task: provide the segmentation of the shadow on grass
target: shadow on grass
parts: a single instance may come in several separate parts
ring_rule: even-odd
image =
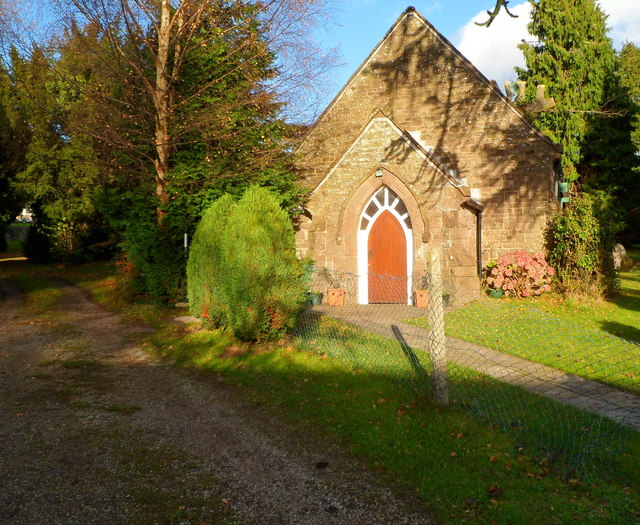
[[[430,377],[422,365],[419,358],[407,342],[397,325],[392,325],[392,331],[413,370],[417,381],[426,385],[430,385]]]
[[[636,267],[630,272],[620,273],[621,287],[620,294],[611,300],[610,302],[621,308],[623,308],[635,312],[640,312],[640,267]]]
[[[502,382],[469,368],[449,363],[449,389],[452,408],[475,415],[507,432],[514,440],[516,448],[524,450],[556,471],[571,477],[579,472],[583,475],[592,473],[595,466],[600,472],[613,468],[626,442],[634,436],[635,432],[608,419],[530,392],[519,386]],[[313,314],[313,323],[303,319],[304,329],[298,330],[299,345],[309,351],[331,356],[357,370],[365,370],[370,374],[392,380],[424,395],[430,395],[432,365],[427,351],[410,347],[397,326],[391,327],[396,340],[367,332],[342,322]]]
[[[628,341],[640,344],[640,329],[636,327],[613,321],[600,321],[599,324],[603,330],[618,337],[624,338]]]
[[[397,340],[367,334],[341,323],[315,315],[307,319],[305,330],[288,343],[266,349],[239,344],[224,333],[203,331],[158,338],[154,345],[165,355],[196,371],[198,378],[203,370],[224,377],[226,383],[242,390],[252,404],[287,416],[313,436],[316,431],[320,440],[327,433],[365,461],[369,468],[389,473],[401,485],[416,491],[444,523],[460,523],[472,516],[475,522],[504,524],[511,523],[538,523],[540,515],[553,515],[556,523],[623,523],[635,508],[635,494],[640,488],[636,474],[639,468],[640,434],[629,432],[606,420],[565,407],[456,366],[449,369],[453,403],[449,408],[435,403],[429,395],[429,385],[416,380],[421,368],[429,376],[430,364],[421,352]],[[556,474],[573,476],[577,469],[566,460],[574,452],[574,460],[601,466],[589,474],[600,481],[576,492]],[[492,484],[504,489],[505,499],[499,506],[491,502],[487,490]],[[329,336],[337,332],[347,339],[343,345]],[[632,487],[629,494],[614,487]],[[418,371],[410,362],[415,358],[419,363]],[[613,487],[600,493],[600,486]],[[606,496],[608,506],[599,503]],[[535,451],[534,460],[526,452]],[[556,424],[565,418],[564,426]]]
[[[1,263],[3,270],[7,269],[6,264],[14,271],[3,271],[0,276],[0,299],[4,296],[10,296],[21,295],[26,299],[28,311],[34,315],[42,315],[50,312],[53,307],[63,294],[56,285],[46,278],[26,272],[22,272],[19,270],[29,267],[24,264]],[[9,284],[2,285],[2,280]]]

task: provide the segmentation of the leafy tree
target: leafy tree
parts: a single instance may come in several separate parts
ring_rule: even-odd
[[[547,235],[550,262],[555,264],[560,279],[566,288],[588,288],[596,282],[604,293],[613,294],[616,281],[611,252],[615,238],[622,228],[621,209],[614,199],[625,195],[635,180],[638,166],[637,147],[633,142],[633,120],[638,108],[630,95],[628,73],[622,73],[621,64],[607,35],[606,16],[594,0],[530,0],[533,8],[529,31],[539,39],[536,43],[524,43],[520,45],[526,60],[526,69],[518,69],[519,78],[526,81],[529,93],[534,93],[536,85],[545,84],[548,95],[555,99],[556,107],[531,116],[535,124],[564,147],[561,163],[563,179],[575,183],[570,207],[551,222]]]
[[[640,152],[640,48],[634,44],[628,42],[623,47],[620,53],[620,61],[619,74],[621,86],[626,89],[629,100],[633,107],[633,122],[632,140],[635,146],[636,152]]]
[[[120,232],[128,259],[137,269],[135,285],[142,291],[165,297],[180,296],[184,288],[184,260],[180,257],[183,233],[192,234],[204,207],[227,192],[238,195],[252,183],[278,190],[290,205],[300,199],[287,150],[287,127],[281,118],[282,68],[282,56],[308,54],[289,70],[289,78],[294,85],[312,74],[306,65],[319,63],[312,52],[300,43],[310,41],[304,31],[312,20],[325,12],[326,0],[279,0],[228,2],[186,0],[172,5],[168,0],[131,2],[124,0],[108,2],[89,0],[69,0],[60,4],[71,6],[65,56],[72,48],[89,75],[69,65],[54,70],[64,83],[75,82],[90,109],[74,117],[74,124],[95,139],[94,150],[100,163],[101,189],[98,207],[108,215],[111,224]],[[149,217],[154,213],[156,225]]]
[[[150,145],[145,146],[144,132],[153,126],[136,112],[145,106],[151,115],[155,114],[140,90],[133,88],[112,96],[112,100],[125,101],[132,112],[124,114],[115,111],[103,118],[113,123],[112,130],[125,137],[133,147],[110,149],[112,167],[101,204],[115,226],[121,227],[124,249],[129,260],[139,270],[136,288],[160,297],[175,297],[184,294],[184,261],[181,248],[184,232],[191,236],[203,210],[214,200],[227,193],[239,195],[252,183],[276,189],[290,206],[299,198],[300,190],[296,187],[290,158],[285,152],[287,127],[279,115],[281,105],[264,85],[277,73],[273,65],[274,58],[262,37],[261,26],[255,17],[237,27],[236,13],[217,10],[216,26],[222,34],[212,36],[205,20],[215,12],[203,13],[204,29],[184,42],[183,60],[189,64],[171,82],[172,113],[166,124],[171,142],[166,173],[159,178],[148,178],[150,166],[139,157],[158,152]],[[229,26],[223,32],[221,25],[225,18]],[[153,209],[156,216],[155,225],[151,214]]]
[[[200,134],[218,134],[220,140],[234,139],[239,126],[237,115],[241,106],[256,114],[244,119],[243,125],[249,124],[257,139],[270,133],[260,118],[266,106],[272,106],[277,92],[272,89],[283,84],[274,81],[276,61],[283,56],[297,56],[305,51],[303,43],[311,41],[306,30],[313,21],[326,13],[327,0],[252,0],[228,2],[189,0],[173,3],[168,0],[111,0],[67,0],[59,3],[69,7],[69,25],[81,39],[83,32],[76,29],[86,24],[99,35],[99,39],[87,38],[83,41],[87,51],[100,58],[102,62],[112,65],[113,85],[122,87],[118,93],[94,90],[91,95],[100,98],[109,112],[111,125],[91,128],[95,137],[121,150],[144,170],[154,186],[156,212],[161,223],[171,196],[170,172],[180,149]],[[303,72],[308,79],[314,71],[322,71],[323,63],[308,45],[303,61],[298,61],[295,68],[287,69],[291,83],[299,83]],[[264,158],[262,146],[251,159],[251,168]],[[225,100],[224,91],[231,91]]]

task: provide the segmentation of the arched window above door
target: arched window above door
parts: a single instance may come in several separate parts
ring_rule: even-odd
[[[371,198],[365,207],[361,217],[360,230],[366,230],[371,222],[384,210],[394,210],[397,215],[409,231],[412,227],[407,207],[403,201],[398,196],[395,192],[386,186],[382,186]]]

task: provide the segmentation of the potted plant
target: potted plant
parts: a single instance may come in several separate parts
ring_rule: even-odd
[[[307,301],[309,305],[316,306],[322,304],[323,294],[321,291],[313,290],[311,291],[307,291]]]
[[[501,289],[490,289],[490,297],[498,299],[502,297],[503,293],[503,290]]]
[[[413,291],[413,303],[415,307],[422,308],[427,308],[429,304],[429,295],[428,290],[424,289],[418,289]]]
[[[321,275],[327,280],[330,286],[327,291],[327,304],[330,306],[344,306],[345,291],[338,273],[326,268],[321,271]]]
[[[445,292],[442,293],[442,297],[443,307],[447,307],[450,306],[451,300],[451,295],[450,293],[445,291]]]

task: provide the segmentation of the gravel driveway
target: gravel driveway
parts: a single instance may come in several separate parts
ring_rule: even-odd
[[[12,283],[0,280],[0,524],[101,524],[174,523],[313,524],[423,524],[435,522],[415,499],[386,486],[361,464],[349,458],[328,439],[308,435],[267,414],[264,409],[240,396],[233,386],[219,378],[186,372],[146,354],[132,341],[144,327],[121,323],[120,317],[101,308],[79,288],[55,279],[49,282],[64,292],[56,311],[35,318],[26,307],[25,298]]]

